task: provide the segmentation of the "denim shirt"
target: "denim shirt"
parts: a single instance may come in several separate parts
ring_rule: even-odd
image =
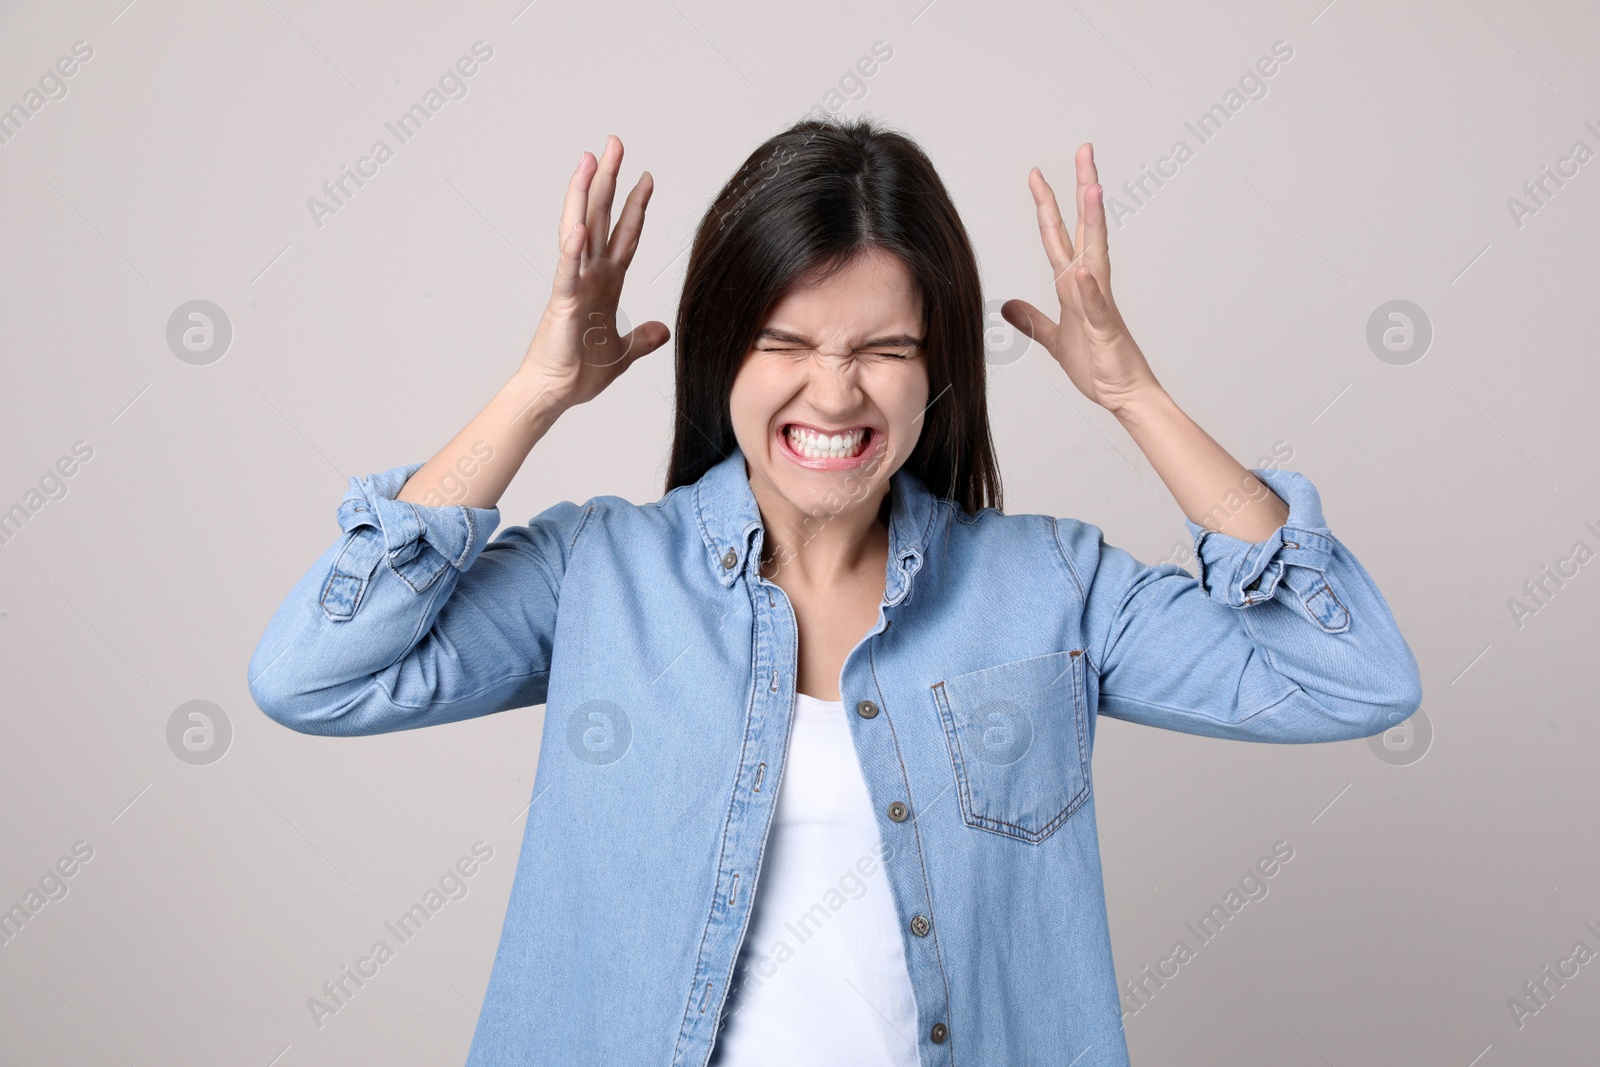
[[[557,504],[492,539],[499,509],[396,502],[417,463],[352,481],[337,513],[343,533],[296,585],[270,622],[248,667],[250,693],[267,716],[302,733],[347,736],[419,728],[531,705],[546,705],[531,806],[499,943],[467,1065],[706,1065],[759,885],[796,695],[797,624],[785,591],[759,574],[764,528],[737,448],[698,481],[641,506],[613,496]],[[1422,701],[1418,666],[1372,578],[1326,526],[1314,484],[1292,470],[1253,469],[1290,508],[1286,523],[1257,544],[1186,523],[1196,544],[1198,579],[1173,564],[1145,565],[1078,519],[958,509],[902,468],[892,476],[886,587],[876,622],[845,659],[839,687],[878,823],[882,857],[916,1002],[920,1063],[1128,1065],[1104,896],[1090,759],[1099,715],[1213,737],[1300,743],[1370,737],[1408,716]],[[817,924],[849,902],[835,893],[804,919]]]

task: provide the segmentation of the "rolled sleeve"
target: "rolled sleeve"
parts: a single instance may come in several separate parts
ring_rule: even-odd
[[[500,521],[499,508],[481,508],[464,505],[420,505],[395,499],[411,477],[425,464],[415,462],[365,477],[353,477],[336,513],[340,527],[349,537],[333,563],[319,599],[329,619],[342,620],[354,617],[377,565],[382,561],[415,595],[426,591],[447,567],[465,572],[482,552]]]
[[[1149,565],[1105,541],[1098,526],[1058,519],[1058,537],[1080,587],[1086,588],[1084,618],[1099,687],[1098,714],[1196,734],[1275,742],[1331,741],[1370,736],[1390,727],[1421,705],[1419,666],[1381,592],[1357,559],[1326,525],[1318,493],[1309,479],[1293,471],[1252,469],[1290,507],[1287,521],[1259,542],[1249,542],[1187,522],[1196,542],[1198,578],[1169,563]]]
[[[1251,467],[1251,471],[1290,508],[1286,521],[1260,542],[1251,542],[1209,529],[1186,518],[1185,523],[1194,541],[1198,584],[1210,599],[1232,608],[1246,608],[1279,596],[1280,585],[1291,591],[1307,615],[1327,632],[1343,632],[1350,625],[1349,609],[1325,579],[1336,544],[1323,516],[1319,492],[1309,479],[1295,471]]]
[[[337,510],[342,532],[304,572],[273,614],[250,660],[247,681],[255,704],[273,720],[305,734],[353,736],[419,728],[544,703],[554,649],[556,618],[567,562],[594,507],[565,501],[552,505],[524,525],[513,524],[491,541],[500,511],[456,504],[416,505],[394,499],[422,464],[411,464],[352,480]]]

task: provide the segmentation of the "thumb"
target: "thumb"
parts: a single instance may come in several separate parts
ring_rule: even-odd
[[[1000,310],[1007,322],[1031,339],[1039,342],[1048,350],[1052,350],[1059,326],[1041,311],[1029,303],[1019,299],[1005,301]]]
[[[635,361],[662,347],[670,338],[670,330],[664,323],[657,320],[651,320],[636,327],[621,340],[628,367]]]

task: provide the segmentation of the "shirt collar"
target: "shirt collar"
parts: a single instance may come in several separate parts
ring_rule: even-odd
[[[723,587],[733,586],[758,548],[765,531],[749,480],[742,451],[735,445],[727,456],[710,468],[693,487],[694,513],[706,547],[707,564]],[[898,604],[909,592],[911,579],[922,566],[935,501],[929,489],[903,464],[890,478],[889,562],[884,604]]]

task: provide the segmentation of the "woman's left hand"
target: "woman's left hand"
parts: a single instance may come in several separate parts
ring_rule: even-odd
[[[1055,290],[1061,306],[1059,324],[1025,301],[1013,298],[1001,307],[1002,316],[1016,328],[1045,347],[1086,397],[1116,414],[1131,401],[1160,386],[1124,322],[1111,294],[1106,218],[1091,145],[1086,143],[1075,154],[1077,186],[1076,236],[1068,235],[1053,190],[1036,166],[1029,175],[1042,241],[1055,276]]]

